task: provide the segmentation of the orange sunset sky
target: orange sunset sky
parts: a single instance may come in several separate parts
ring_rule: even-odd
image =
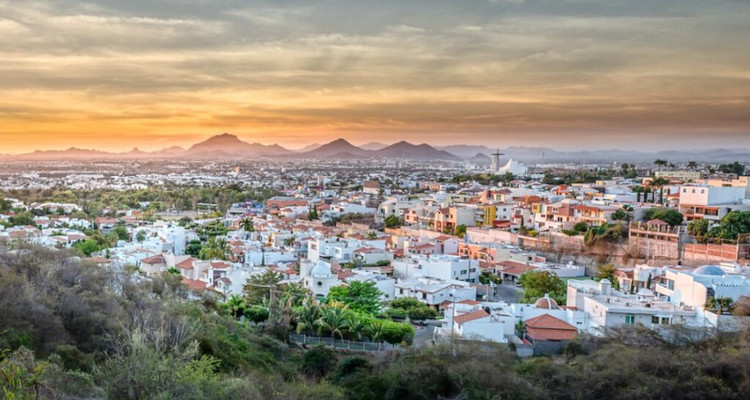
[[[0,1],[0,154],[75,147],[117,151],[132,149],[154,150],[173,145],[187,146],[221,132],[232,132],[247,141],[279,144],[292,149],[343,137],[354,143],[408,141],[438,145],[468,143],[502,147],[516,145],[575,148],[689,149],[707,147],[750,147],[750,2],[743,0],[685,1],[595,0],[330,0],[322,1],[188,0]]]

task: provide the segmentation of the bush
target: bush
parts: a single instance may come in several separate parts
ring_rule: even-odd
[[[303,357],[302,368],[303,372],[309,377],[319,380],[324,377],[336,367],[337,363],[337,357],[334,351],[321,345],[318,345],[306,352]]]

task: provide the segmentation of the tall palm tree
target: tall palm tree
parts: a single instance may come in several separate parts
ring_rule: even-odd
[[[347,308],[326,306],[322,310],[321,316],[318,320],[318,334],[321,335],[323,331],[330,332],[332,339],[339,335],[339,338],[343,339],[345,329],[348,327],[349,312]]]
[[[695,170],[698,166],[697,162],[693,161],[691,161],[687,163],[687,168],[693,170]]]
[[[641,201],[641,194],[644,193],[644,188],[641,186],[637,185],[632,188],[632,191],[637,194],[637,202],[640,203]]]
[[[660,169],[661,169],[665,166],[669,164],[668,163],[666,160],[661,159],[657,159],[652,163]]]
[[[303,301],[303,304],[297,316],[298,320],[297,327],[297,333],[299,334],[303,332],[310,333],[314,332],[321,315],[321,307],[318,301],[310,296]]]
[[[666,179],[661,177],[657,177],[652,180],[649,185],[654,189],[658,188],[659,190],[659,203],[662,204],[664,203],[664,196],[663,189],[664,191],[664,186],[667,186],[670,182],[670,181]]]

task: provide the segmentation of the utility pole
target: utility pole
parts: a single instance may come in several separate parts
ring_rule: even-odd
[[[456,309],[455,311],[456,303],[456,289],[452,287],[450,294],[452,298],[452,308],[451,329],[450,344],[451,348],[451,352],[454,357],[456,356],[455,349],[455,332],[454,328],[455,324],[455,317]]]

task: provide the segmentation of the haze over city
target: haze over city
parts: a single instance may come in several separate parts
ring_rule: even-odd
[[[34,1],[0,1],[0,90],[0,153],[24,153],[38,149],[93,148],[109,151],[155,150],[174,145],[187,146],[222,132],[232,132],[244,141],[281,145],[292,150],[342,137],[353,143],[409,141],[434,145],[467,144],[544,146],[563,150],[620,148],[647,150],[750,147],[750,69],[748,1],[572,1],[546,0],[388,1],[236,1],[222,0],[160,1]]]

